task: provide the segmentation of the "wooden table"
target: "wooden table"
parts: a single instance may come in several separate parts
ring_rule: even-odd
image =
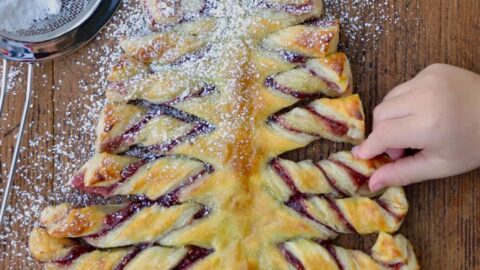
[[[352,42],[344,30],[342,35],[342,46],[348,49],[353,68],[356,90],[361,94],[369,124],[373,108],[392,87],[412,77],[429,64],[441,62],[456,65],[480,73],[480,0],[412,0],[406,1],[392,0],[389,8],[380,10],[373,4],[365,10],[363,15],[385,13],[389,16],[398,16],[397,23],[387,22],[383,24],[384,33],[378,36],[378,40],[368,39],[364,42]],[[69,174],[69,170],[63,172],[59,164],[74,163],[79,167],[86,158],[93,138],[81,130],[83,117],[87,110],[85,106],[79,106],[79,110],[66,115],[70,101],[88,100],[95,90],[81,90],[79,84],[80,79],[92,83],[99,79],[92,75],[98,56],[93,55],[91,61],[84,58],[87,51],[97,48],[106,42],[117,42],[101,38],[67,58],[43,64],[35,70],[35,95],[28,119],[31,124],[27,129],[24,143],[41,135],[38,145],[30,146],[20,157],[20,167],[30,164],[14,181],[20,190],[43,196],[57,189],[63,180],[48,175]],[[407,188],[411,209],[401,230],[413,243],[424,269],[480,269],[480,178],[480,169],[457,177],[415,185]],[[39,265],[27,259],[26,241],[32,225],[13,221],[12,229],[19,233],[0,241],[0,269],[41,269]],[[0,120],[1,160],[4,175],[10,160],[13,147],[14,135],[17,131],[26,78],[7,97],[6,109],[11,111],[9,118]],[[312,144],[307,148],[287,154],[290,159],[301,160],[307,158],[318,160],[329,152],[346,149],[346,145],[333,144],[323,141]],[[79,143],[66,149],[72,152],[72,158],[31,158],[37,156],[52,156],[50,149],[56,144],[62,143],[58,137],[77,137]],[[347,236],[339,240],[347,247],[368,249],[372,243],[372,237]],[[23,209],[39,207],[38,202],[26,202],[15,195],[11,197],[11,204]],[[358,10],[346,4],[342,4],[342,12]],[[34,179],[40,175],[40,179],[25,183],[24,179]],[[53,86],[60,87],[60,90],[51,90]],[[340,7],[333,7],[334,11],[339,12]],[[71,121],[75,124],[66,125],[67,121]],[[33,183],[38,183],[39,191]],[[88,64],[79,65],[78,61]],[[5,184],[0,181],[0,188]],[[373,34],[365,32],[365,36]],[[32,167],[32,162],[38,163]]]

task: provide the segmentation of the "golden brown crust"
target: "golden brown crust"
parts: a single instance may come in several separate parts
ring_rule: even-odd
[[[301,56],[320,57],[324,57],[337,51],[339,36],[339,21],[337,20],[326,24],[321,25],[320,27],[315,25],[297,25],[283,29],[271,35],[264,39],[263,43],[267,48],[279,51],[285,51],[298,53]]]
[[[111,197],[117,195],[137,195],[141,194],[152,200],[154,200],[171,193],[181,187],[185,187],[201,181],[210,174],[214,172],[214,168],[208,164],[197,160],[179,156],[161,156],[149,162],[141,159],[105,153],[94,156],[89,162],[88,161],[72,180],[72,185],[85,191],[107,197]]]
[[[166,32],[156,33],[144,37],[125,39],[119,43],[127,56],[135,59],[143,63],[148,64],[153,62],[161,64],[170,64],[180,59],[183,55],[191,53],[201,49],[206,46],[208,39],[207,34],[215,29],[215,20],[210,18],[206,18],[192,23],[188,23],[174,28]]]
[[[108,101],[98,124],[96,154],[74,175],[73,186],[86,192],[106,197],[121,196],[126,203],[78,207],[66,204],[46,208],[41,215],[40,226],[31,233],[30,248],[35,258],[45,263],[46,269],[98,269],[102,270],[139,269],[351,269],[419,269],[412,248],[405,238],[381,233],[397,231],[409,208],[402,188],[391,188],[378,193],[369,192],[366,183],[375,170],[390,161],[385,156],[366,161],[357,159],[349,152],[338,152],[325,160],[296,162],[280,159],[281,154],[320,139],[357,144],[363,140],[365,131],[364,114],[359,96],[351,94],[353,86],[350,64],[346,55],[337,51],[339,22],[305,21],[316,20],[322,13],[322,0],[219,1],[145,0],[144,8],[151,27],[159,32],[122,41],[125,56],[113,67],[107,92]],[[348,250],[327,244],[341,233],[371,234],[381,232],[371,257],[360,251]]]
[[[418,263],[414,254],[411,244],[401,235],[394,236],[384,233],[380,233],[376,243],[371,251],[377,256],[370,256],[361,251],[345,249],[328,243],[318,243],[308,240],[302,239],[286,242],[280,246],[283,255],[290,263],[294,267],[302,269],[367,269],[372,270],[397,269],[402,270],[415,269],[419,269]],[[384,260],[384,255],[389,256],[392,250],[402,249],[402,254],[396,254],[392,256],[393,260]],[[385,249],[377,249],[380,243],[388,245]],[[395,260],[397,263],[390,263]]]
[[[119,83],[140,73],[149,72],[149,67],[141,62],[135,59],[127,57],[126,55],[122,55],[119,59],[117,59],[110,72],[107,77],[107,80],[112,83]]]
[[[152,243],[160,239],[170,232],[178,229],[193,222],[197,213],[205,209],[201,205],[185,203],[181,205],[165,207],[160,203],[150,202],[136,202],[131,204],[96,206],[91,206],[79,208],[75,208],[64,204],[54,207],[47,208],[42,212],[41,223],[51,237],[60,238],[71,237],[76,238],[80,237],[92,246],[103,248],[108,248],[139,244],[144,243]],[[116,221],[117,222],[113,227],[112,222]],[[127,219],[125,220],[120,216],[122,215]]]
[[[353,144],[357,144],[363,141],[365,129],[363,118],[363,110],[358,95],[337,99],[319,99],[304,107],[298,107],[286,113],[276,116],[270,120],[270,125],[274,132],[289,139],[298,141],[305,145],[316,139],[323,138],[339,142],[348,142]]]
[[[324,195],[335,198],[359,195],[361,196],[372,197],[377,194],[371,193],[366,186],[370,177],[375,170],[389,162],[389,158],[385,156],[380,156],[370,160],[363,160],[355,158],[351,152],[345,151],[332,154],[327,159],[316,162],[308,160],[297,162],[276,158],[270,161],[267,166],[265,180],[266,178],[265,187],[269,189],[272,194],[279,199],[285,201],[296,193],[307,194]]]
[[[71,250],[73,248],[79,245],[75,242],[67,238],[56,238],[51,236],[45,229],[39,228],[35,228],[30,232],[28,244],[30,252],[33,258],[41,262],[46,262],[59,259],[66,256]]]
[[[352,78],[350,64],[345,54],[341,53],[335,53],[323,58],[316,58],[306,61],[304,65],[299,67],[274,74],[265,79],[265,86],[272,90],[276,90],[279,93],[292,96],[301,99],[318,97],[321,94],[333,97],[339,97],[347,95],[352,92]]]
[[[201,13],[206,9],[208,4],[206,0],[142,0],[144,12],[148,25],[152,30],[159,30],[166,27],[175,25],[183,21],[191,20],[195,17],[201,16]]]
[[[46,229],[49,235],[56,238],[85,236],[93,233],[99,230],[103,225],[103,221],[109,213],[115,212],[122,206],[93,206],[86,208],[75,208],[67,204],[61,204],[59,205],[45,208],[41,213],[40,222]]]

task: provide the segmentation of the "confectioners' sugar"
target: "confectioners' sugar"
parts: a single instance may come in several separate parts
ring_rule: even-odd
[[[4,235],[0,230],[0,247],[9,247],[0,251],[0,262],[13,257],[18,257],[17,261],[29,261],[22,266],[28,265],[31,259],[26,256],[26,239],[25,232],[28,232],[38,218],[39,211],[49,204],[57,204],[64,201],[81,204],[91,201],[89,196],[72,190],[68,182],[73,172],[91,156],[92,152],[90,144],[79,146],[79,142],[90,142],[93,138],[98,115],[105,103],[103,91],[106,87],[106,76],[115,60],[122,54],[118,42],[124,36],[142,36],[149,32],[143,19],[142,10],[138,8],[140,0],[124,0],[123,6],[108,25],[97,38],[95,43],[82,50],[83,55],[76,58],[76,63],[79,72],[92,67],[93,72],[77,83],[81,93],[70,99],[54,100],[55,110],[45,112],[55,115],[54,127],[30,139],[22,151],[22,158],[29,160],[18,168],[17,179],[22,181],[22,185],[16,182],[13,189],[16,205],[10,205],[8,209],[7,225]],[[343,34],[348,37],[349,45],[344,48],[349,55],[355,53],[357,45],[376,40],[385,33],[383,25],[389,23],[397,23],[401,19],[389,11],[393,1],[355,0],[325,0],[328,17],[341,19]],[[61,0],[0,0],[0,27],[12,31],[27,27],[37,20],[44,18],[49,14],[59,13],[61,5]],[[53,78],[45,76],[35,78],[48,86],[53,79],[53,96],[57,96],[64,91],[71,91],[61,80],[67,77],[64,73]],[[24,76],[25,65],[13,65],[10,71],[10,88],[21,91],[21,80]],[[226,9],[229,13],[238,15],[239,11],[233,6]],[[34,89],[35,97],[42,91],[51,91],[45,87],[45,89]],[[19,269],[21,265],[13,263],[6,269]],[[217,31],[223,36],[226,32],[234,35],[232,28],[227,31]],[[46,179],[54,179],[53,191]],[[0,125],[0,129],[9,130],[14,127]],[[8,164],[1,163],[4,176]],[[374,4],[377,14],[368,13]],[[33,187],[27,192],[20,187],[27,186]],[[238,33],[242,25],[242,21],[238,19]],[[42,166],[46,164],[53,164],[54,169]],[[17,13],[22,14],[21,19],[16,21]],[[26,228],[21,232],[11,228]],[[217,48],[213,48],[206,54],[215,52]],[[74,135],[66,130],[76,130]],[[40,124],[47,126],[53,122]],[[9,116],[4,114],[1,120]],[[183,66],[188,69],[188,62]],[[50,191],[45,198],[46,190]],[[35,123],[30,123],[30,129]]]
[[[62,4],[61,0],[2,0],[0,3],[0,29],[10,32],[14,32],[30,28],[35,22],[46,18],[50,15],[54,15],[60,12]]]

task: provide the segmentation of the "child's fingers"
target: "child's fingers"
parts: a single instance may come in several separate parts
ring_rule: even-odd
[[[388,156],[393,160],[397,160],[404,156],[405,154],[405,150],[403,149],[388,149],[385,151]]]
[[[406,94],[410,92],[412,88],[410,86],[410,81],[407,82],[397,86],[390,91],[384,98],[383,101],[385,101],[401,96]]]
[[[402,118],[393,119],[379,123],[376,127],[364,142],[358,146],[354,147],[353,152],[356,157],[364,159],[370,159],[383,153],[388,149],[400,149],[411,148],[420,149],[417,136],[412,135],[412,130],[417,130],[415,122],[411,116]]]
[[[411,107],[413,103],[410,99],[411,99],[410,95],[402,95],[402,96],[390,99],[383,102],[376,107],[373,113],[373,128],[375,128],[379,123],[390,119],[401,118],[410,115],[411,111]]]
[[[412,156],[406,157],[385,165],[378,169],[371,177],[369,181],[369,187],[371,191],[377,191],[383,188],[391,186],[403,186],[421,181],[427,179],[435,173],[436,166],[432,166],[432,164],[422,152],[420,152]]]

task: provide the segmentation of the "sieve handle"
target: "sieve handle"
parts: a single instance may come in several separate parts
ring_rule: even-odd
[[[6,95],[7,88],[8,74],[8,67],[9,69],[8,61],[5,59],[3,59],[2,79],[2,80],[0,96],[0,116],[2,113],[4,103],[4,99]]]
[[[29,62],[28,67],[28,75],[27,86],[22,116],[18,133],[11,163],[6,184],[4,191],[2,202],[0,210],[0,225],[2,225],[4,218],[6,209],[10,195],[13,179],[15,174],[16,164],[22,140],[24,128],[29,107],[31,94],[32,90],[33,76],[33,64]],[[4,82],[6,85],[6,77],[2,86],[2,90]],[[4,61],[4,67],[6,65]]]

